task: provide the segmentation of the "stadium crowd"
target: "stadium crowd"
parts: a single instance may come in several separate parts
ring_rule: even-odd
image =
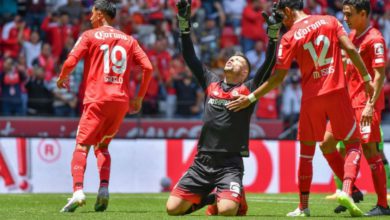
[[[57,89],[56,84],[57,76],[66,57],[82,32],[90,28],[89,16],[94,0],[0,0],[0,56],[1,116],[76,116],[80,114],[83,91],[83,63],[80,62],[71,77],[70,89]],[[175,0],[118,0],[119,9],[115,26],[122,31],[135,37],[147,53],[154,67],[154,74],[144,101],[142,112],[143,117],[180,118],[200,118],[202,111],[203,93],[185,64],[180,52],[179,36],[175,16]],[[227,59],[237,50],[242,50],[251,62],[252,70],[256,70],[265,59],[265,46],[267,38],[264,20],[259,12],[272,8],[272,0],[192,0],[193,39],[196,52],[203,62],[215,72],[222,74],[222,69]],[[288,78],[281,87],[261,98],[255,114],[256,118],[269,119],[282,118],[286,127],[298,121],[301,94],[299,72],[297,65],[289,73]],[[390,2],[383,0],[371,0],[372,9],[372,25],[381,30],[388,47],[390,47]],[[305,11],[310,14],[332,14],[342,21],[342,0],[305,0]],[[385,85],[386,105],[383,120],[390,121],[390,62],[387,62],[386,74],[387,80]],[[130,84],[135,94],[140,80],[140,68],[134,66]]]

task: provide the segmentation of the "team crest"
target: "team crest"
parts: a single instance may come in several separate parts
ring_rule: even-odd
[[[238,96],[239,94],[240,93],[236,90],[235,89],[232,93],[233,96]]]
[[[375,51],[375,55],[383,55],[384,53],[384,47],[382,43],[375,43],[374,46]]]
[[[220,95],[219,94],[219,92],[217,91],[213,91],[213,94],[216,96]]]

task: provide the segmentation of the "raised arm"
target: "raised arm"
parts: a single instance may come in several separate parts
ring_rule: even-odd
[[[266,58],[264,62],[260,68],[256,72],[253,81],[253,87],[258,87],[259,86],[270,77],[271,73],[276,61],[276,51],[279,34],[279,31],[281,27],[281,23],[283,19],[283,14],[278,13],[275,3],[272,11],[272,15],[268,16],[263,10],[262,15],[265,20],[267,24],[267,32],[269,39],[266,54]]]
[[[200,61],[197,57],[194,49],[190,31],[191,27],[190,19],[191,13],[191,1],[187,2],[187,0],[181,0],[177,3],[178,13],[177,18],[178,20],[181,37],[182,51],[183,57],[186,63],[204,90],[206,87],[206,78],[202,63]]]

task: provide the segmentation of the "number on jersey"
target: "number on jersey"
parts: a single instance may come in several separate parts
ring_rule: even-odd
[[[110,60],[112,65],[111,69],[114,73],[118,74],[122,74],[125,72],[127,65],[127,56],[126,51],[122,46],[116,45],[112,48],[111,53],[110,50],[109,45],[105,44],[104,44],[100,46],[100,50],[103,50],[104,55],[103,56],[104,73],[107,74],[110,72]],[[118,60],[116,55],[119,51],[121,59]]]
[[[304,45],[304,49],[309,51],[310,54],[316,67],[320,67],[333,63],[334,60],[333,57],[327,58],[326,57],[327,54],[329,49],[330,43],[330,42],[329,38],[324,35],[319,35],[314,42],[315,45],[318,46],[323,42],[323,47],[321,51],[320,52],[320,56],[318,57],[317,53],[314,47],[313,42],[309,42],[305,44]]]

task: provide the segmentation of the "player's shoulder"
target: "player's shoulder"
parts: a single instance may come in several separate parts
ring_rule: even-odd
[[[369,29],[367,35],[368,36],[370,40],[381,41],[379,40],[384,40],[382,33],[377,29],[373,27]]]

